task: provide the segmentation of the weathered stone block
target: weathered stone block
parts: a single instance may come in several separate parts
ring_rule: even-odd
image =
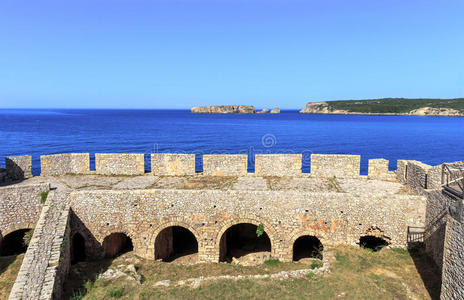
[[[145,170],[144,165],[144,154],[130,153],[108,153],[104,154],[100,153],[96,153],[95,158],[96,174],[115,175],[137,175],[144,174]]]
[[[378,179],[385,180],[389,178],[389,173],[388,169],[389,161],[385,159],[370,159],[368,162],[368,175],[370,178],[374,178]]]
[[[203,155],[203,172],[205,175],[216,176],[243,176],[247,174],[247,155]]]
[[[330,178],[328,177],[349,178],[358,177],[360,174],[360,155],[350,155],[328,154],[311,154],[311,175],[316,176]]]
[[[154,175],[173,175],[171,176],[194,175],[195,173],[195,154],[176,154],[161,153],[157,154],[151,154],[151,170]]]
[[[427,174],[431,166],[418,161],[408,160],[406,168],[406,177],[405,181],[408,186],[419,192],[423,192],[423,190],[428,188],[427,185]]]
[[[302,161],[302,154],[256,154],[255,157],[255,174],[259,176],[296,176],[301,175]]]
[[[32,177],[32,158],[29,154],[24,156],[20,156],[6,157],[5,160],[7,175],[11,180],[19,180],[26,179]]]
[[[89,153],[65,153],[67,154],[44,155],[40,157],[41,165],[41,175],[44,176],[56,175],[71,174],[88,174],[90,169],[90,160]]]
[[[398,180],[402,183],[404,183],[406,182],[407,172],[407,160],[397,160],[397,168],[395,172],[396,175]]]

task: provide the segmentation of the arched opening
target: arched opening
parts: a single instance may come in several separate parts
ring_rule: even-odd
[[[183,227],[179,226],[171,226],[162,230],[157,236],[155,242],[155,259],[160,259],[165,262],[170,262],[175,260],[181,257],[186,257],[184,259],[193,258],[190,256],[198,252],[198,243],[196,238],[194,234],[189,230]]]
[[[3,237],[0,247],[0,256],[4,256],[15,255],[20,254],[26,252],[29,242],[32,236],[33,230],[29,229],[21,229],[12,232]]]
[[[71,252],[71,264],[75,264],[86,260],[85,241],[84,237],[79,233],[75,233],[72,238],[72,242],[71,247],[72,245]]]
[[[222,262],[232,262],[232,258],[239,258],[250,253],[267,252],[271,252],[271,242],[266,232],[262,232],[262,234],[258,236],[258,231],[257,233],[258,226],[248,223],[241,223],[232,226],[225,231],[221,238],[219,250],[220,250],[219,260]]]
[[[383,238],[375,236],[369,235],[365,235],[367,236],[362,236],[360,239],[360,246],[363,248],[369,249],[375,252],[380,250],[385,247],[389,245],[389,242]]]
[[[323,245],[317,237],[313,236],[306,235],[300,237],[294,242],[293,249],[293,261],[298,261],[305,258],[310,258],[323,259]]]
[[[114,258],[120,255],[133,250],[133,246],[132,241],[126,234],[122,233],[112,233],[104,239],[103,244],[104,254],[106,258]]]

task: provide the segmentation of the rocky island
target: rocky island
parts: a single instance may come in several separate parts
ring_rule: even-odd
[[[306,107],[301,110],[300,113],[317,114],[355,114],[378,115],[406,115],[429,116],[464,116],[464,98],[450,99],[416,99],[394,98],[384,98],[382,99],[356,100],[317,102],[307,103]]]
[[[245,105],[222,105],[218,106],[209,106],[193,107],[191,110],[192,113],[216,114],[227,114],[242,113],[246,114],[255,113],[256,111],[254,107],[255,106]]]
[[[191,108],[191,113],[212,114],[236,114],[234,113],[246,114],[263,113],[261,114],[270,113],[275,114],[280,113],[280,108],[275,108],[270,111],[267,109],[263,109],[257,112],[254,106],[248,105],[221,105],[219,106],[207,106],[195,107]]]

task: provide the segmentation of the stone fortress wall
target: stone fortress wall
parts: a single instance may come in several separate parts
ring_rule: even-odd
[[[187,154],[157,153],[150,155],[151,161],[151,171],[154,175],[171,176],[194,175],[200,173],[210,176],[244,176],[254,174],[258,176],[277,176],[279,177],[308,175],[302,172],[302,154],[255,154],[255,173],[248,172],[248,156],[241,154],[223,154],[203,155],[203,172],[195,172],[195,154]],[[67,174],[133,175],[140,175],[145,173],[145,167],[144,154],[132,153],[95,153],[95,171],[90,171],[90,153],[68,153],[64,154],[42,155],[40,159],[42,176],[55,176]],[[360,177],[360,155],[312,154],[311,159],[311,175],[319,177],[355,178]],[[388,161],[383,159],[370,159],[369,164],[369,177],[379,179],[391,179],[394,173],[388,171]],[[20,174],[16,178],[31,178],[32,161],[30,156],[18,156],[16,157],[6,157],[7,161],[15,160],[21,162],[13,168],[7,166],[7,170]],[[29,175],[21,177],[22,170]]]
[[[331,192],[319,193],[296,191],[146,190],[116,191],[111,190],[71,191],[65,193],[53,192],[48,206],[40,203],[40,192],[50,190],[49,185],[28,186],[14,185],[0,189],[1,232],[7,234],[9,224],[15,220],[15,213],[24,219],[18,227],[38,223],[11,297],[22,295],[38,286],[45,299],[56,298],[69,267],[69,242],[77,231],[86,238],[86,251],[90,256],[101,257],[103,239],[113,232],[123,232],[132,239],[134,250],[140,256],[151,259],[155,257],[155,239],[163,229],[170,226],[182,226],[191,231],[198,241],[199,261],[218,261],[220,253],[220,239],[226,229],[235,224],[242,223],[262,224],[271,241],[271,255],[282,260],[291,260],[293,242],[301,235],[313,235],[319,238],[323,245],[356,244],[360,236],[375,232],[388,239],[392,246],[407,247],[411,241],[408,228],[422,228],[424,232],[423,240],[428,253],[443,270],[442,299],[452,299],[464,291],[462,258],[455,251],[462,248],[464,226],[449,213],[457,201],[441,192],[441,166],[431,166],[415,161],[399,160],[397,170],[393,172],[388,171],[388,161],[383,159],[369,160],[368,176],[360,176],[360,155],[330,155],[312,154],[311,159],[311,174],[302,174],[302,156],[291,154],[265,154],[255,156],[255,173],[247,173],[247,155],[203,155],[203,172],[195,173],[195,156],[191,154],[151,154],[151,173],[160,176],[271,176],[289,177],[308,176],[332,178],[369,178],[383,180],[397,180],[417,191],[421,195],[360,195]],[[95,154],[96,171],[90,171],[89,153],[41,155],[42,176],[72,174],[139,175],[145,172],[143,154]],[[6,164],[8,177],[15,180],[30,177],[31,161],[29,157],[6,158],[14,163]],[[34,272],[43,271],[41,285],[24,277],[32,267]],[[61,262],[48,267],[31,265],[31,260],[36,260],[41,255],[45,261]],[[47,232],[62,232],[59,236],[43,245]],[[17,194],[32,195],[20,198]],[[52,204],[59,198],[58,206]]]
[[[462,256],[464,241],[464,212],[462,208],[463,199],[454,196],[444,192],[441,187],[443,183],[441,178],[443,165],[432,166],[413,160],[408,161],[404,160],[399,160],[396,172],[398,179],[426,197],[426,210],[424,232],[424,242],[426,251],[436,264],[442,270],[442,278],[441,299],[464,299],[464,260]],[[456,162],[448,165],[457,165],[463,168],[464,162]]]

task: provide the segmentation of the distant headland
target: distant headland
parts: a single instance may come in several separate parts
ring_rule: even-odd
[[[299,113],[316,114],[355,114],[378,115],[406,115],[429,116],[464,116],[464,98],[448,99],[418,99],[396,98],[384,98],[380,99],[352,100],[317,102],[307,103],[305,107]]]
[[[404,115],[427,116],[464,116],[464,98],[446,99],[419,98],[415,99],[411,98],[381,98],[379,99],[351,100],[342,100],[318,102],[310,102],[299,112],[306,114],[343,114],[380,115]],[[275,108],[271,110],[265,108],[259,111],[252,105],[220,105],[218,106],[204,106],[191,108],[191,113],[212,114],[268,114],[266,113],[276,114],[280,113],[280,108]]]

